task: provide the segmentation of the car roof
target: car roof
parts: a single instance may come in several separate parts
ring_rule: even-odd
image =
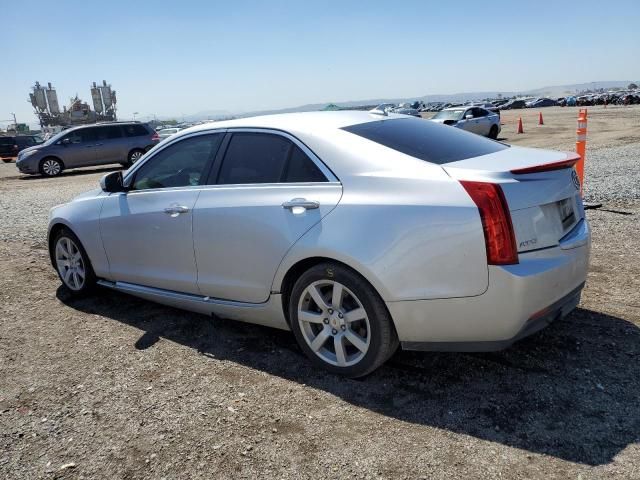
[[[408,118],[404,115],[391,113],[386,115],[371,113],[367,111],[356,111],[342,110],[344,111],[302,112],[267,115],[206,123],[179,131],[179,135],[186,135],[193,132],[215,129],[238,128],[250,128],[280,130],[311,134],[317,131],[337,129],[357,124],[383,120],[389,120],[399,118]]]
[[[146,123],[139,122],[135,121],[118,121],[114,122],[98,122],[90,124],[81,125],[73,126],[62,131],[65,132],[69,132],[92,127],[100,127],[104,126],[123,125],[123,126],[130,125],[146,125]]]

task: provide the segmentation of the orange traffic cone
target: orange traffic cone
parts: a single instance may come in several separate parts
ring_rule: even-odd
[[[538,125],[544,125],[542,113],[540,111],[539,113],[539,121]]]
[[[522,134],[524,133],[522,121],[521,117],[519,117],[518,123],[517,134]]]

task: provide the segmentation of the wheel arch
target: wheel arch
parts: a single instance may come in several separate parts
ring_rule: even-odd
[[[284,317],[290,326],[289,311],[289,299],[294,285],[298,278],[306,271],[319,264],[328,262],[338,264],[354,272],[369,284],[384,303],[384,296],[380,290],[379,282],[372,282],[369,277],[357,268],[336,258],[318,255],[320,256],[312,256],[300,259],[288,267],[278,283],[274,285],[274,291],[280,292]]]
[[[49,154],[44,157],[40,160],[38,164],[38,167],[39,171],[42,167],[42,164],[48,159],[54,159],[59,162],[62,166],[63,171],[66,167],[64,161],[58,156]]]
[[[48,244],[48,249],[51,263],[54,269],[56,268],[54,254],[54,240],[58,233],[62,230],[68,230],[78,239],[83,249],[84,247],[80,239],[76,232],[67,224],[63,222],[59,221],[51,226],[49,230],[47,242]]]

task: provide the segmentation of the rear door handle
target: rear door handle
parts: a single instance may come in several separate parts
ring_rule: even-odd
[[[179,205],[174,205],[164,208],[164,212],[172,217],[176,217],[182,213],[187,213],[189,210],[189,208],[185,206]]]
[[[286,209],[292,210],[297,207],[307,210],[318,209],[320,205],[320,202],[307,200],[304,198],[295,198],[291,200],[283,203],[282,207]]]

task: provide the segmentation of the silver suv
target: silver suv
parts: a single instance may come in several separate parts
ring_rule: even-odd
[[[112,122],[108,123],[79,126],[66,130],[54,136],[42,144],[22,150],[18,156],[16,165],[20,172],[30,174],[41,174],[47,176],[57,176],[65,169],[119,163],[126,167],[130,166],[142,157],[146,152],[160,141],[158,134],[146,124],[137,122]]]

